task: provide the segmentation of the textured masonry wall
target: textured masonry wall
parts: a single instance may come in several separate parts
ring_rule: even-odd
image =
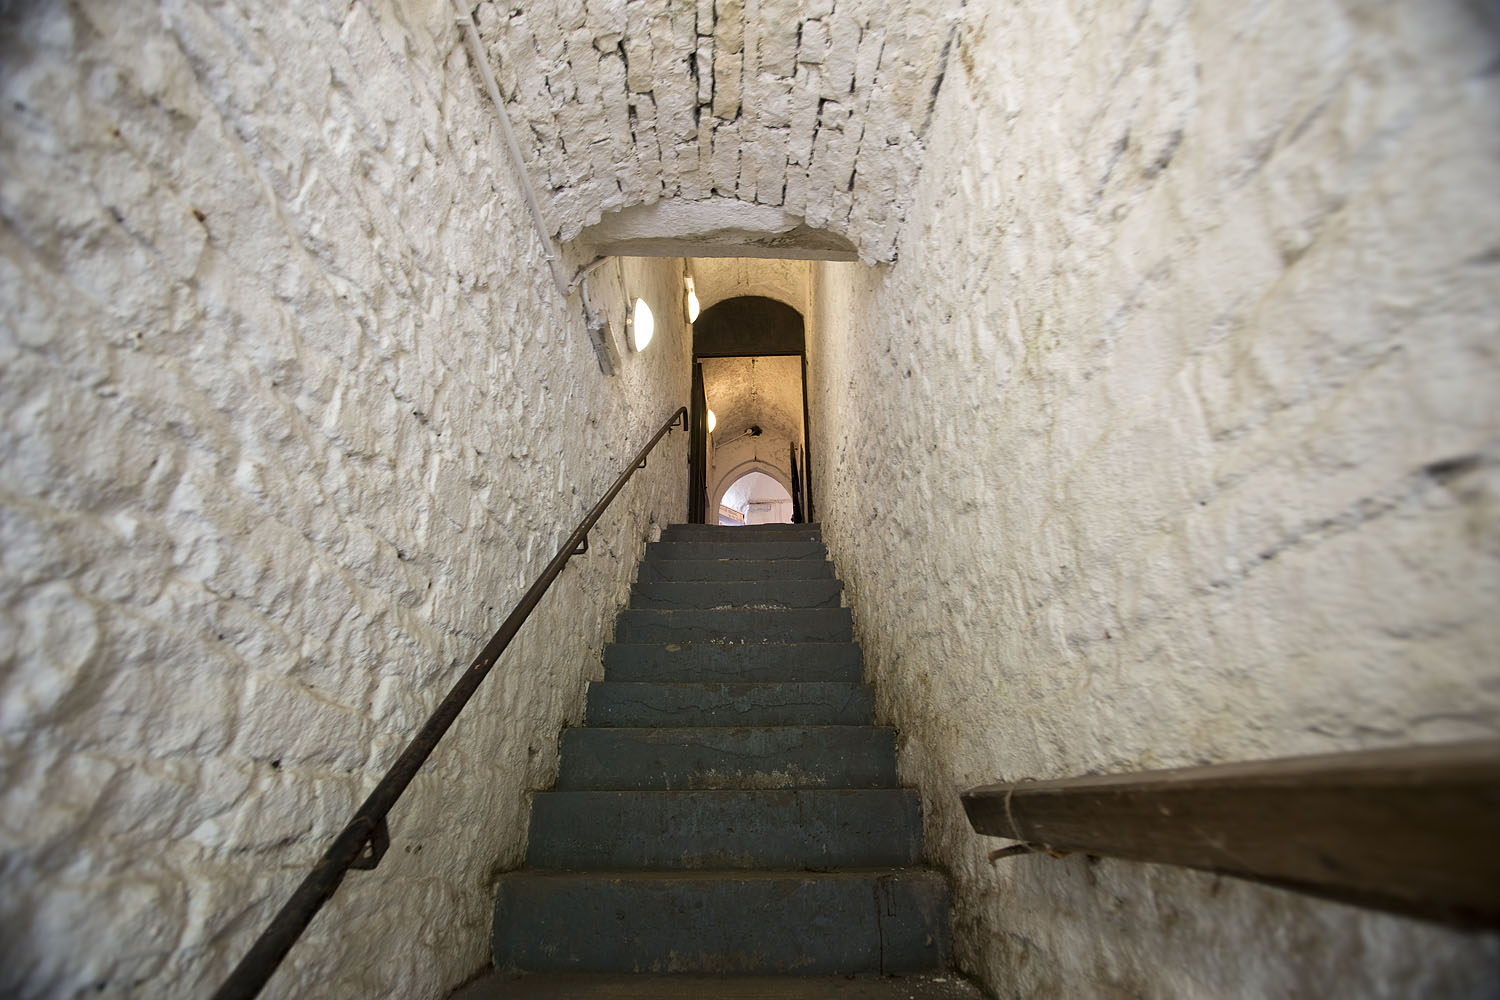
[[[485,2],[474,13],[522,144],[530,175],[548,203],[549,219],[563,240],[571,240],[606,213],[668,199],[691,201],[717,198],[784,209],[788,214],[847,238],[866,260],[889,260],[914,186],[960,3],[865,0],[546,0],[523,4]]]
[[[921,181],[893,268],[817,264],[811,339],[819,513],[850,598],[883,718],[902,728],[904,776],[923,787],[931,855],[956,875],[959,959],[1002,997],[1374,997],[1493,995],[1498,942],[1186,871],[1108,861],[1030,857],[990,865],[956,798],[975,783],[1500,736],[1500,521],[1500,200],[1500,47],[1491,6],[1290,0],[1235,6],[1156,0],[1139,4],[970,4],[939,101]]]
[[[656,305],[658,339],[612,380],[600,376],[577,309],[554,298],[487,103],[458,40],[448,2],[219,5],[133,1],[13,9],[0,62],[0,820],[0,994],[18,998],[207,996],[572,527],[687,390],[689,339],[679,308],[682,262],[628,263],[607,272],[616,329],[623,328],[625,291]],[[684,434],[676,433],[617,503],[392,816],[392,849],[377,873],[352,873],[264,995],[275,997],[438,997],[486,962],[493,873],[520,862],[529,790],[551,783],[559,725],[574,717],[653,523],[683,519]]]

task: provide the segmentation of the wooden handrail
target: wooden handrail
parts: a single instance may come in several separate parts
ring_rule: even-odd
[[[687,407],[680,407],[646,444],[567,540],[399,757],[214,995],[212,1000],[253,1000],[325,902],[332,896],[350,868],[375,868],[389,843],[386,816],[567,563],[574,556],[586,551],[587,534],[638,468],[645,467],[647,455],[673,427],[687,422]]]
[[[981,834],[1014,839],[1025,845],[994,852],[998,856],[1034,851],[1073,852],[1182,866],[1244,878],[1335,900],[1468,927],[1500,927],[1500,741],[1278,759],[1189,768],[997,784],[974,789],[961,796],[972,827]]]

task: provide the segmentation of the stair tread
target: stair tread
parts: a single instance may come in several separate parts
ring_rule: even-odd
[[[702,610],[757,608],[839,608],[843,584],[833,577],[797,580],[779,579],[669,581],[655,580],[638,581],[632,588],[630,608],[644,610],[665,609]]]
[[[617,619],[616,637],[623,642],[670,643],[679,638],[699,642],[742,642],[753,645],[776,643],[821,642],[847,642],[853,639],[851,610],[843,607],[795,608],[773,607],[743,607],[730,609],[653,609],[631,608],[621,611]]]
[[[741,683],[706,681],[610,681],[589,683],[586,699],[585,720],[590,727],[735,726],[790,724],[870,724],[874,722],[873,694],[866,684],[851,681],[833,682],[808,681]]]
[[[799,581],[818,580],[829,581],[837,579],[831,562],[807,559],[789,561],[752,559],[648,558],[641,563],[637,573],[636,583],[656,582],[761,581]]]
[[[837,1000],[982,1000],[980,989],[955,974],[890,976],[866,975],[842,976],[691,976],[611,974],[537,974],[516,976],[494,972],[452,994],[451,1000],[654,1000],[699,1000],[709,996],[722,1000],[814,1000],[825,997]]]
[[[595,866],[651,870],[765,869],[828,870],[879,865],[910,866],[920,862],[922,838],[920,798],[913,789],[808,789],[596,791],[541,792],[534,796],[527,862],[530,866],[585,870]]]
[[[897,787],[894,730],[888,727],[789,725],[783,726],[625,727],[583,727],[564,730],[560,768],[555,787],[559,790],[628,790],[642,788],[769,788],[802,787],[859,788]]]
[[[501,876],[496,891],[495,950],[498,968],[542,972],[837,974],[868,972],[930,972],[945,968],[952,950],[948,921],[950,898],[945,877],[934,869],[897,867],[822,872],[779,870],[634,871],[617,869],[582,872],[525,869]]]
[[[899,785],[895,729],[874,724],[874,707],[840,583],[815,526],[766,530],[672,527],[648,547],[627,607],[616,619],[617,642],[605,646],[604,680],[588,684],[586,725],[563,730],[557,782],[533,799],[526,867],[500,876],[492,939],[499,989],[536,988],[535,996],[638,997],[726,995],[724,983],[748,986],[747,999],[812,996],[969,998],[975,995],[958,977],[925,976],[951,963],[950,893],[944,873],[922,865],[922,796]]]
[[[858,645],[850,641],[781,643],[693,642],[611,643],[604,648],[605,682],[747,679],[766,682],[797,681],[859,682],[862,678],[862,658]]]

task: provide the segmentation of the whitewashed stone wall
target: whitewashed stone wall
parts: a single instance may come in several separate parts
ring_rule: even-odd
[[[1500,736],[1500,358],[1500,30],[1482,5],[1280,0],[1243,6],[1156,0],[1129,6],[1074,2],[969,6],[938,106],[919,187],[894,267],[817,264],[811,338],[818,510],[853,607],[883,718],[901,727],[903,776],[923,787],[931,855],[956,876],[959,959],[1001,997],[1474,997],[1494,994],[1498,942],[1196,873],[1119,862],[1031,857],[990,865],[956,798],[976,783]]]
[[[657,340],[612,380],[600,376],[576,305],[556,300],[505,158],[495,118],[462,49],[447,1],[233,4],[127,2],[12,5],[0,50],[0,817],[0,995],[18,998],[200,998],[210,993],[570,530],[646,437],[687,395],[689,340],[680,311],[682,262],[629,263],[602,280],[619,330],[628,291],[656,304]],[[392,816],[392,849],[378,872],[351,874],[264,995],[275,997],[437,998],[486,963],[493,875],[522,858],[529,790],[552,782],[559,725],[573,719],[653,523],[682,519],[685,436],[678,432],[616,504]]]
[[[605,213],[664,200],[732,199],[748,205],[772,206],[850,240],[864,260],[889,260],[917,176],[934,100],[942,80],[959,1],[890,3],[886,0],[543,0],[526,5],[485,1],[474,12],[519,135],[530,174],[547,200],[547,213],[562,240],[571,240]]]

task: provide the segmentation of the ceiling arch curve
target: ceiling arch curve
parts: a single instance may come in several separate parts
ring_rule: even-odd
[[[549,225],[560,241],[608,244],[637,236],[685,237],[772,256],[796,256],[799,249],[824,259],[892,260],[918,175],[935,105],[964,0],[779,0],[775,3],[684,3],[679,0],[532,0],[524,5],[481,0],[473,10],[480,37]]]
[[[805,350],[805,333],[802,313],[785,303],[762,296],[741,296],[722,301],[702,312],[693,325],[693,352],[696,357],[715,358],[779,355],[801,355]]]

